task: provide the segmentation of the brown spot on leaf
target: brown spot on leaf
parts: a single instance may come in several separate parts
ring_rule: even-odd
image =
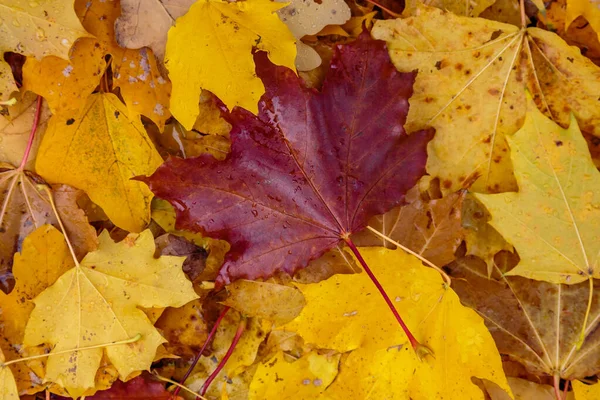
[[[497,96],[500,92],[499,90],[495,88],[492,88],[488,90],[488,93],[493,96]]]
[[[448,189],[452,186],[452,182],[449,180],[444,180],[443,184],[444,188]]]

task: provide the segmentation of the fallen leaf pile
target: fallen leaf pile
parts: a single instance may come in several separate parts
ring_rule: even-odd
[[[600,165],[600,6],[596,0],[473,0],[317,0],[0,0],[0,399],[162,399],[322,399],[485,399],[584,400],[600,398]]]

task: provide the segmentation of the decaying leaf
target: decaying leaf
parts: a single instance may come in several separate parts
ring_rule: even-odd
[[[475,196],[487,207],[492,216],[491,224],[518,250],[521,261],[509,274],[557,283],[577,283],[592,277],[599,278],[600,234],[597,229],[600,224],[600,174],[593,163],[586,143],[579,130],[576,119],[572,118],[569,128],[563,129],[544,116],[530,100],[525,124],[509,141],[519,192]]]
[[[284,324],[294,319],[301,311],[305,304],[305,300],[301,292],[293,287],[267,282],[258,282],[246,280],[239,280],[226,287],[227,293],[227,298],[220,303],[231,307],[241,312],[246,315],[270,320],[278,324]]]
[[[141,339],[133,343],[78,351],[48,359],[45,379],[66,388],[71,396],[80,396],[89,388],[93,388],[96,374],[104,353],[118,371],[120,378],[125,379],[133,372],[148,369],[154,358],[157,347],[165,341],[138,307],[154,307],[181,306],[198,297],[181,269],[183,257],[164,256],[154,259],[154,242],[150,231],[145,231],[138,235],[132,234],[120,243],[114,243],[105,230],[100,237],[99,250],[88,254],[81,263],[65,273],[52,285],[34,299],[35,307],[25,329],[24,344],[30,346],[47,343],[53,345],[52,352],[75,349],[86,346],[107,345],[113,342],[130,339],[141,333]]]
[[[131,49],[137,49],[143,47],[150,47],[158,59],[162,61],[165,55],[165,49],[168,30],[175,24],[175,20],[185,14],[195,0],[121,0],[121,14],[115,23],[115,27],[116,39],[120,46]]]
[[[274,12],[285,5],[265,0],[251,0],[231,3],[221,0],[202,0],[195,3],[169,32],[165,60],[173,86],[171,112],[185,128],[191,129],[198,114],[197,105],[201,89],[209,90],[222,100],[229,109],[239,106],[254,113],[258,112],[257,103],[264,91],[263,83],[255,74],[252,53],[253,47],[269,52],[269,58],[273,63],[293,68],[296,55],[295,38]],[[189,37],[197,38],[190,42]]]
[[[0,114],[0,161],[15,165],[19,165],[24,155],[28,140],[32,127],[37,107],[37,97],[31,93],[23,93],[16,105],[7,107],[7,115]],[[33,170],[37,149],[46,127],[47,122],[50,117],[50,113],[45,101],[41,112],[34,143],[30,151],[25,168],[29,170]]]
[[[367,274],[337,275],[317,284],[297,285],[306,298],[307,305],[296,319],[282,328],[288,331],[296,332],[307,342],[322,348],[351,353],[341,364],[339,373],[333,384],[325,391],[325,397],[333,399],[384,398],[403,399],[409,398],[430,399],[483,399],[483,392],[470,381],[473,376],[493,381],[510,392],[503,374],[499,355],[482,319],[472,310],[462,306],[456,294],[446,286],[437,272],[422,265],[418,259],[399,250],[363,247],[359,249],[367,263],[377,274],[397,309],[417,339],[431,348],[436,356],[419,361],[391,313],[381,312],[385,307],[385,301],[378,296]]]
[[[36,162],[36,169],[42,177],[51,182],[66,183],[85,191],[92,200],[101,207],[115,225],[132,232],[140,232],[150,220],[150,204],[153,194],[141,183],[130,180],[135,176],[152,173],[162,160],[137,117],[129,115],[127,109],[115,95],[99,93],[90,96],[84,109],[74,118],[67,119],[57,114],[50,119],[46,133],[41,143]]]
[[[297,40],[297,49],[296,66],[299,71],[308,71],[318,67],[321,63],[321,58],[315,50],[300,41],[306,35],[312,35],[316,34],[328,25],[343,25],[351,16],[351,11],[347,4],[342,0],[323,0],[318,2],[313,0],[293,0],[289,1],[283,0],[276,0],[281,3],[289,3],[287,6],[277,11],[279,17],[288,27]]]
[[[464,304],[475,309],[483,318],[496,342],[499,351],[522,364],[532,373],[552,376],[556,374],[565,379],[580,379],[595,373],[600,362],[600,355],[596,350],[600,340],[600,332],[597,328],[600,321],[600,285],[594,282],[592,303],[583,341],[579,349],[581,331],[583,327],[590,291],[588,282],[571,285],[563,285],[540,281],[534,281],[517,276],[507,276],[504,270],[495,268],[495,279],[487,279],[485,263],[474,257],[465,257],[448,266],[453,278],[452,284]]]
[[[248,398],[252,400],[272,399],[276,398],[306,400],[318,398],[332,382],[338,373],[338,365],[341,354],[319,354],[313,351],[304,355],[299,359],[293,361],[287,360],[283,352],[279,352],[274,357],[259,364],[249,388]]]
[[[464,192],[453,193],[439,199],[424,199],[416,186],[408,192],[406,198],[407,205],[395,208],[383,215],[374,217],[368,222],[370,226],[417,253],[438,266],[443,266],[455,260],[454,253],[465,237],[465,232],[461,224],[463,201],[465,196]],[[369,231],[364,231],[353,238],[353,242],[358,246],[383,246],[391,248],[397,247]]]
[[[571,112],[575,115],[582,129],[589,133],[600,134],[600,110],[597,99],[600,92],[600,68],[580,54],[579,49],[569,46],[556,34],[536,28],[521,30],[515,26],[477,18],[461,17],[435,9],[422,7],[416,17],[376,22],[372,32],[373,37],[387,41],[392,60],[400,71],[419,71],[415,83],[415,92],[410,101],[411,106],[407,121],[407,131],[433,125],[437,133],[428,148],[427,172],[440,179],[443,193],[455,192],[476,177],[480,177],[471,187],[478,192],[503,192],[517,190],[513,174],[506,137],[519,129],[525,118],[525,88],[531,92],[539,108],[564,127],[568,125]]]
[[[44,188],[46,184],[43,179],[31,172],[15,169],[10,165],[0,163],[0,289],[6,293],[12,289],[14,282],[11,271],[13,263],[13,255],[21,249],[21,245],[26,236],[44,224],[50,224],[58,226],[58,222],[50,203],[48,193]],[[86,216],[78,207],[76,203],[78,191],[65,186],[55,186],[53,194],[58,212],[68,233],[73,235],[72,242],[77,256],[82,257],[88,252],[96,249],[97,245],[95,231],[88,223]]]
[[[73,44],[79,37],[90,36],[82,27],[73,9],[72,1],[52,0],[41,2],[34,1],[28,2],[17,0],[4,0],[0,6],[0,35],[1,39],[0,44],[0,102],[8,100],[12,92],[17,90],[10,67],[4,60],[3,55],[8,51],[39,58],[49,55],[53,55],[66,59]]]
[[[224,115],[232,125],[232,151],[222,163],[207,155],[185,160],[171,158],[149,178],[142,178],[157,196],[170,202],[177,211],[177,228],[204,232],[209,236],[229,241],[232,247],[216,281],[219,286],[240,278],[266,278],[278,271],[293,273],[341,242],[345,236],[363,229],[371,216],[385,212],[401,202],[405,193],[424,173],[425,147],[433,135],[432,129],[406,135],[403,126],[415,74],[399,74],[390,62],[384,42],[372,40],[366,32],[353,43],[337,47],[326,82],[321,92],[305,88],[292,70],[273,65],[262,51],[256,55],[257,72],[266,86],[258,117],[239,107]]]
[[[181,307],[174,308],[170,307],[166,309],[155,324],[156,328],[160,329],[161,333],[167,341],[165,344],[167,351],[182,357],[193,357],[200,351],[208,335],[208,328],[203,316],[202,299],[196,299],[188,303]]]

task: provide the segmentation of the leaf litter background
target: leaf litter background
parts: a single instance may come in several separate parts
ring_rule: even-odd
[[[186,384],[177,397],[192,398],[202,390],[206,398],[383,398],[414,399],[599,398],[596,374],[600,373],[598,278],[599,155],[600,7],[591,0],[519,3],[509,0],[459,2],[451,0],[358,2],[337,0],[276,2],[251,0],[229,3],[213,0],[0,1],[0,186],[1,351],[0,390],[3,399],[72,397],[168,399],[174,396],[176,380]],[[418,341],[430,347],[435,355],[420,360],[346,243],[351,237]],[[214,327],[216,334],[185,381],[184,376]]]

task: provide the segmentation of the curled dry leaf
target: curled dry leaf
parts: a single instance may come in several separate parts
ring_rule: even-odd
[[[563,129],[541,113],[530,100],[526,120],[523,126],[509,141],[519,192],[513,192],[489,195],[477,194],[477,198],[485,205],[492,215],[491,223],[518,251],[521,261],[509,274],[558,283],[577,283],[593,277],[600,278],[600,231],[600,174],[593,163],[586,143],[579,130],[576,120],[572,119],[569,128]]]
[[[0,18],[3,22],[0,26],[0,74],[0,102],[6,101],[13,91],[17,90],[10,67],[4,60],[3,55],[7,52],[15,52],[31,57],[41,58],[45,56],[52,55],[66,59],[74,42],[81,37],[89,36],[80,23],[73,9],[70,1],[53,0],[42,2],[23,2],[19,0],[4,0],[0,9]]]
[[[254,46],[269,53],[270,60],[276,64],[286,66],[293,69],[296,55],[295,39],[289,30],[273,13],[284,6],[269,0],[252,0],[231,3],[221,0],[202,0],[196,2],[169,32],[165,60],[173,86],[171,112],[186,129],[191,129],[198,114],[197,105],[201,89],[209,90],[222,100],[230,110],[238,105],[254,113],[258,111],[257,103],[264,91],[263,82],[255,75],[252,51]],[[197,39],[190,42],[190,36]]]
[[[19,100],[16,105],[6,107],[7,114],[0,113],[0,161],[14,165],[19,165],[23,157],[31,131],[37,108],[37,97],[32,93],[28,93],[22,92]],[[46,103],[44,100],[41,112],[39,122],[37,126],[36,134],[25,168],[29,170],[33,170],[35,159],[40,141],[46,128],[46,125],[51,115]]]
[[[408,135],[402,129],[415,74],[399,74],[391,63],[383,42],[373,40],[366,32],[351,44],[338,47],[331,64],[331,69],[321,92],[305,88],[293,70],[272,65],[263,51],[256,54],[257,73],[263,80],[267,90],[260,103],[260,114],[256,116],[239,107],[224,115],[233,126],[231,153],[221,162],[208,155],[186,160],[171,158],[150,177],[140,179],[147,183],[157,196],[170,202],[177,210],[177,227],[205,233],[209,236],[228,241],[232,247],[219,274],[216,285],[223,285],[240,278],[268,278],[280,270],[290,275],[341,242],[349,234],[362,230],[371,216],[382,213],[401,203],[405,193],[424,174],[425,148],[435,132],[425,130]]]
[[[291,321],[299,314],[306,303],[303,295],[297,288],[268,282],[260,282],[245,280],[239,280],[227,286],[226,285],[227,298],[220,303],[231,307],[239,311],[243,314],[272,321],[279,325],[284,324]]]
[[[138,307],[155,308],[171,306],[179,307],[196,298],[192,285],[186,278],[181,269],[183,258],[171,256],[154,257],[154,244],[151,232],[147,230],[138,235],[132,234],[120,243],[114,243],[106,231],[102,233],[98,250],[90,253],[77,265],[66,272],[51,286],[46,289],[34,299],[35,307],[25,328],[24,343],[27,347],[46,343],[53,345],[52,352],[75,349],[79,347],[99,345],[104,347],[77,351],[48,359],[45,379],[64,387],[72,397],[80,396],[95,385],[95,376],[104,353],[116,368],[121,379],[126,379],[131,373],[148,369],[154,359],[157,347],[165,341]],[[130,339],[139,334],[141,338],[131,344],[106,346],[110,343]]]
[[[283,352],[279,352],[274,357],[259,364],[249,388],[248,399],[253,400],[281,398],[298,399],[317,399],[333,381],[338,373],[338,365],[340,358],[340,354],[331,355],[314,352],[307,353],[297,360],[288,360]]]
[[[312,35],[316,34],[328,25],[343,25],[351,16],[351,11],[347,4],[342,0],[323,0],[319,1],[309,0],[292,0],[288,2],[287,0],[276,0],[281,3],[289,3],[287,6],[277,11],[279,17],[288,27],[297,40],[297,47],[298,53],[296,59],[296,66],[299,71],[308,71],[318,67],[321,63],[321,58],[316,51],[300,41],[305,35]]]
[[[44,188],[47,184],[37,175],[28,171],[20,171],[7,164],[0,163],[0,288],[6,293],[12,289],[14,282],[11,271],[14,253],[21,250],[21,245],[26,236],[44,224],[59,225],[50,203],[48,193]],[[76,203],[79,191],[65,186],[56,186],[53,195],[57,205],[57,209],[68,233],[73,236],[72,244],[79,259],[88,252],[96,249],[97,243],[95,230],[90,226],[84,213],[78,207]]]
[[[562,126],[569,126],[570,114],[574,114],[583,130],[596,135],[600,135],[600,110],[597,99],[600,92],[600,68],[579,53],[579,49],[569,46],[556,34],[536,28],[520,30],[515,26],[477,18],[460,17],[431,8],[422,8],[415,17],[377,22],[372,31],[373,37],[387,41],[392,60],[400,71],[419,70],[415,83],[415,92],[410,101],[411,106],[407,121],[407,131],[433,125],[437,133],[428,148],[427,172],[440,180],[442,189],[445,194],[460,189],[474,177],[479,177],[472,187],[476,192],[496,192],[515,191],[517,187],[505,138],[518,130],[524,121],[526,109],[525,88],[531,92],[539,108]]]
[[[116,39],[120,46],[131,49],[137,49],[143,47],[150,47],[160,62],[164,59],[168,31],[175,24],[175,20],[186,13],[195,0],[121,0],[121,14],[115,22],[115,29]]]
[[[437,272],[422,265],[418,259],[402,251],[371,247],[362,247],[360,252],[368,264],[375,270],[398,311],[417,338],[431,348],[436,356],[419,361],[412,350],[405,335],[397,329],[397,323],[392,314],[380,312],[385,306],[384,300],[374,294],[375,290],[367,274],[337,275],[317,284],[297,285],[306,298],[307,305],[296,319],[281,328],[287,331],[296,332],[308,343],[321,348],[351,353],[341,363],[340,372],[332,385],[325,392],[326,398],[335,399],[386,398],[459,399],[482,398],[481,390],[470,381],[473,376],[493,381],[510,392],[503,373],[500,358],[493,341],[482,320],[474,311],[461,305],[457,295],[450,289],[445,287],[442,279]]]
[[[588,282],[571,285],[563,285],[540,281],[534,281],[517,276],[502,276],[503,271],[496,267],[494,276],[498,279],[487,279],[485,263],[474,257],[467,257],[458,260],[448,267],[453,278],[452,284],[464,304],[475,309],[481,315],[495,340],[500,352],[521,363],[532,373],[552,376],[557,374],[564,379],[580,379],[595,373],[600,362],[600,354],[595,350],[600,342],[600,330],[597,329],[600,322],[600,284],[594,282],[592,303],[583,343],[578,347],[587,307],[590,290]]]
[[[139,232],[150,222],[150,205],[152,193],[141,183],[130,180],[134,176],[153,172],[162,160],[136,115],[129,115],[127,109],[113,93],[97,93],[88,98],[85,108],[73,118],[56,115],[50,119],[46,133],[41,143],[36,162],[36,169],[47,181],[69,184],[85,191],[94,203],[100,206],[115,225],[131,232]]]

